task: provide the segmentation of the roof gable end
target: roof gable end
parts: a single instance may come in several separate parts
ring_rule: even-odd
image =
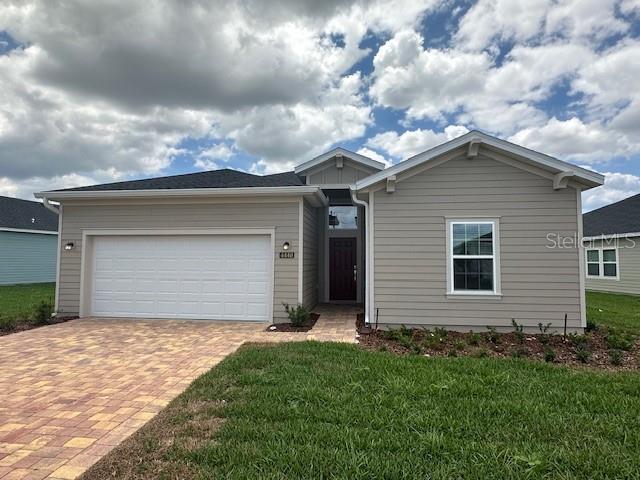
[[[384,170],[385,165],[382,163],[360,154],[348,150],[341,147],[337,147],[295,167],[295,173],[300,174],[331,160],[336,157],[343,157],[348,159],[357,164],[361,164],[379,171]]]

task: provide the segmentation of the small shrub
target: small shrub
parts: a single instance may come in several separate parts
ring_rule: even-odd
[[[624,355],[622,350],[617,349],[613,349],[609,351],[609,359],[611,364],[617,366],[623,365],[622,364],[624,359]]]
[[[488,337],[492,344],[499,344],[500,342],[500,337],[495,327],[489,326],[487,326],[488,331],[489,329]]]
[[[556,356],[556,354],[554,350],[550,348],[546,348],[544,352],[544,358],[545,362],[551,363],[555,362]]]
[[[584,363],[588,363],[591,357],[591,352],[587,347],[586,345],[578,345],[575,350],[576,356],[580,362]]]
[[[446,338],[448,334],[448,331],[445,329],[440,327],[436,327],[434,330],[434,335],[439,338],[442,339]]]
[[[53,312],[53,306],[51,302],[45,301],[41,301],[36,307],[34,311],[34,319],[37,324],[47,324],[51,319]]]
[[[586,335],[582,335],[574,333],[570,333],[569,335],[569,339],[572,345],[576,348],[587,348],[589,345],[589,339]]]
[[[514,328],[514,332],[518,343],[523,345],[525,337],[523,330],[523,325],[517,323],[517,322],[513,317],[511,321]]]
[[[586,331],[589,332],[598,330],[598,326],[596,322],[594,320],[587,318]]]
[[[387,346],[383,344],[383,345],[380,346],[379,349],[380,352],[387,352],[388,350]]]
[[[423,341],[423,343],[424,347],[430,349],[434,350],[438,350],[442,348],[443,344],[443,339],[430,333],[430,334],[425,337]]]
[[[454,349],[450,350],[447,355],[449,356],[447,357],[457,357],[458,355],[457,351]]]
[[[468,335],[468,340],[469,345],[476,346],[480,344],[481,337],[480,334],[476,333],[477,332],[470,331]]]
[[[309,320],[310,316],[310,311],[305,305],[299,304],[293,307],[285,303],[283,303],[284,308],[293,327],[301,327]]]
[[[485,348],[478,348],[470,355],[476,358],[485,358],[489,356],[489,351]]]
[[[15,318],[11,317],[0,317],[0,331],[4,331],[5,332],[13,330],[16,326],[17,325],[17,321]]]
[[[549,343],[550,339],[550,334],[548,333],[550,329],[552,324],[550,322],[545,325],[544,326],[541,322],[537,325],[540,331],[539,341],[544,345],[546,345]]]
[[[466,343],[461,339],[460,339],[454,342],[454,348],[459,351],[463,351],[465,349],[466,345]]]
[[[605,339],[609,348],[618,350],[622,350],[629,351],[633,348],[635,341],[635,337],[632,335],[627,333],[615,331],[615,330],[610,328],[605,336]]]

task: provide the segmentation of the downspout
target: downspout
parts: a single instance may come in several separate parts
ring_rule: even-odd
[[[356,194],[355,185],[350,185],[350,192],[353,203],[364,208],[365,216],[365,268],[366,272],[365,279],[365,325],[370,326],[370,292],[369,292],[371,268],[370,267],[371,263],[370,248],[370,224],[369,205],[366,201],[358,199]]]
[[[52,204],[51,204],[47,198],[43,196],[42,198],[43,202],[43,205],[49,210],[53,212],[57,215],[61,214],[60,213],[59,208]]]

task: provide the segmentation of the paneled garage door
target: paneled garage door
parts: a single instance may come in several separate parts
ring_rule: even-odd
[[[273,289],[271,238],[267,235],[175,235],[159,236],[145,235],[141,236],[96,236],[92,240],[90,314],[94,316],[115,317],[170,318],[227,320],[242,321],[270,321]]]

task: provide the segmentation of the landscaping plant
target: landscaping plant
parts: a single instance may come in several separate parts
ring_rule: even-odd
[[[294,327],[301,327],[310,320],[310,313],[309,309],[305,306],[301,304],[296,305],[295,307],[291,307],[289,304],[283,303],[283,305],[290,321],[291,325]]]

